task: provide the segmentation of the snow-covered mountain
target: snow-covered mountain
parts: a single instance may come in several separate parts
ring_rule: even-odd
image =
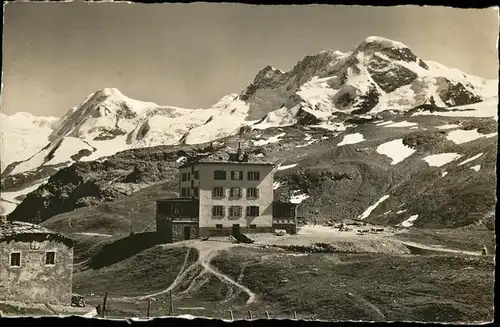
[[[58,122],[58,118],[54,117],[36,117],[29,113],[19,112],[9,116],[0,112],[1,148],[1,164],[0,171],[3,171],[6,166],[12,162],[25,160],[31,156],[37,151],[46,146],[49,141],[48,136],[52,133],[54,125]]]
[[[268,66],[261,70],[250,85],[241,92],[225,96],[209,109],[187,109],[134,100],[114,88],[107,88],[91,94],[79,105],[71,109],[54,125],[52,131],[49,126],[32,141],[26,141],[30,148],[14,159],[5,159],[2,152],[2,161],[9,162],[26,159],[7,168],[4,175],[30,174],[45,167],[59,169],[78,161],[93,161],[127,149],[149,147],[159,145],[198,144],[241,133],[242,127],[249,126],[253,129],[263,129],[288,126],[296,124],[323,128],[333,131],[345,131],[349,117],[370,117],[384,111],[405,112],[423,105],[460,110],[461,106],[484,102],[481,113],[460,113],[475,116],[496,116],[498,81],[484,79],[451,69],[437,63],[420,59],[405,44],[380,37],[368,37],[356,48],[349,52],[325,51],[306,57],[287,72]],[[5,136],[12,132],[2,130]],[[48,133],[49,142],[45,142]]]

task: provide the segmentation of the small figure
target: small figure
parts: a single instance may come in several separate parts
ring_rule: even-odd
[[[484,245],[483,244],[482,255],[487,255],[488,254],[487,247]]]

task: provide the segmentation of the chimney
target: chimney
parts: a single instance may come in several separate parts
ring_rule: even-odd
[[[241,153],[241,142],[238,141],[238,147],[237,151],[236,158],[237,161],[241,161],[241,157],[240,159]]]

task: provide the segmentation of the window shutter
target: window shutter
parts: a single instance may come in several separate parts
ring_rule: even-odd
[[[239,171],[239,180],[243,180],[243,171]]]
[[[257,188],[255,188],[255,195],[257,199],[259,196],[259,189]]]

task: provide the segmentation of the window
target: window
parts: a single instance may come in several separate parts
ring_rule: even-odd
[[[214,187],[212,190],[212,198],[224,198],[224,188],[222,187]]]
[[[182,181],[187,181],[188,179],[188,173],[182,173]]]
[[[174,204],[173,207],[173,211],[172,209],[173,215],[179,215],[180,213],[180,205],[178,204]]]
[[[249,171],[247,174],[247,179],[250,181],[256,181],[260,180],[260,172],[255,172]]]
[[[231,180],[243,180],[243,172],[241,171],[231,171]]]
[[[259,192],[258,188],[252,187],[254,188],[247,188],[246,194],[247,198],[258,198],[259,196]]]
[[[238,198],[238,199],[242,197],[242,189],[240,188],[230,188],[230,198]]]
[[[229,216],[232,217],[241,217],[242,213],[242,207],[240,206],[233,206],[229,207]]]
[[[250,229],[256,229],[257,226],[254,224],[252,224],[248,227],[250,227]]]
[[[197,180],[199,179],[199,171],[194,171],[193,174],[194,179]]]
[[[199,195],[199,189],[198,187],[194,187],[193,190],[193,195],[196,197],[200,196]]]
[[[45,260],[45,264],[48,265],[54,265],[55,263],[55,252],[46,252]]]
[[[248,206],[246,209],[246,216],[251,217],[255,217],[259,216],[259,207],[257,206]]]
[[[190,195],[190,188],[186,187],[187,188],[181,188],[181,197],[189,197]]]
[[[221,224],[216,224],[215,227],[216,225],[216,229],[222,229],[223,227],[223,225]]]
[[[10,266],[13,267],[20,267],[21,255],[21,253],[11,253],[10,260]]]
[[[224,207],[222,206],[217,205],[212,207],[212,216],[215,217],[224,217]]]
[[[191,173],[188,172],[187,175],[187,180],[189,181],[191,178]]]
[[[226,171],[223,171],[218,170],[214,171],[214,180],[226,180]]]

